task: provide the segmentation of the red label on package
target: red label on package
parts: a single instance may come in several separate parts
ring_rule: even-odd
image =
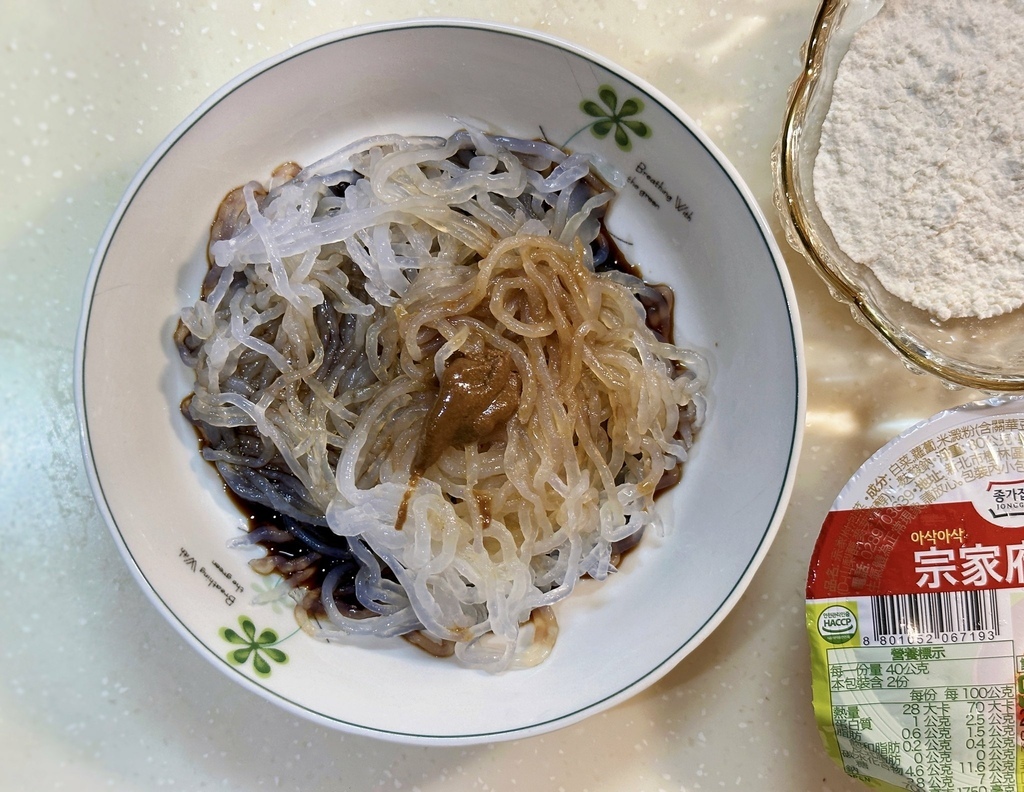
[[[1024,502],[1024,488],[1017,481],[987,489],[989,503],[963,502],[833,511],[826,518],[811,560],[807,589],[808,599],[916,593],[934,591],[942,592],[1024,587],[1024,527],[1003,527],[997,520],[1018,517],[1017,505]],[[1006,494],[1021,489],[1021,499]]]

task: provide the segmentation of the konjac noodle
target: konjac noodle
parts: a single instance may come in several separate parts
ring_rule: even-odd
[[[447,139],[382,136],[362,140],[304,169],[289,164],[278,169],[267,186],[252,182],[227,195],[211,227],[210,266],[199,301],[183,311],[176,338],[183,359],[195,372],[195,387],[182,408],[201,436],[202,451],[237,497],[269,518],[242,540],[269,548],[253,567],[280,573],[301,625],[323,640],[351,635],[403,636],[437,654],[454,654],[467,665],[496,670],[543,660],[558,633],[552,605],[569,595],[584,575],[601,581],[614,571],[619,553],[658,521],[653,498],[661,485],[677,479],[703,412],[704,362],[648,328],[645,307],[665,301],[659,292],[635,276],[606,267],[607,245],[600,221],[614,193],[593,173],[591,160],[541,142],[497,137],[466,129]]]

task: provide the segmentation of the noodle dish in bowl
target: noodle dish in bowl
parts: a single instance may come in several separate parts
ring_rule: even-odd
[[[98,503],[130,567],[147,594],[192,645],[231,678],[290,711],[338,728],[404,742],[455,744],[521,737],[565,726],[623,700],[664,675],[715,628],[743,592],[778,528],[792,484],[802,431],[805,378],[793,292],[765,221],[739,176],[689,120],[654,88],[576,46],[517,29],[457,21],[430,21],[357,29],[308,43],[245,73],[206,101],[151,157],[130,187],[93,262],[79,337],[76,390],[87,464]],[[384,52],[393,67],[375,70]]]

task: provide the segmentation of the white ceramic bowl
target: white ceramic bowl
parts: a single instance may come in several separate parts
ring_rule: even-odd
[[[459,21],[426,21],[342,32],[314,41],[262,64],[221,88],[176,130],[145,163],[122,201],[97,252],[87,287],[77,352],[77,395],[83,447],[97,501],[138,583],[192,646],[235,681],[293,712],[337,728],[412,743],[469,743],[531,735],[567,725],[624,700],[654,682],[708,636],[735,604],[773,540],[791,490],[804,420],[803,353],[792,287],[764,218],[734,169],[698,129],[660,93],[602,58],[533,32]],[[232,187],[256,177],[261,180],[282,161],[308,162],[369,133],[451,134],[460,118],[496,132],[541,137],[577,150],[595,151],[630,177],[607,221],[649,280],[671,284],[676,293],[676,342],[700,351],[710,360],[710,410],[682,482],[659,501],[669,527],[663,538],[648,536],[606,584],[585,581],[557,611],[561,631],[552,655],[538,667],[495,675],[436,659],[402,642],[325,645],[296,632],[292,613],[281,606],[252,605],[253,595],[271,583],[246,565],[250,554],[225,547],[244,523],[213,469],[199,458],[193,429],[180,417],[178,402],[189,392],[191,374],[179,361],[171,336],[181,308],[195,301],[205,268],[204,247],[214,209]],[[601,103],[601,86],[611,86],[619,113],[628,98],[643,106],[635,114],[652,132],[642,139],[627,128],[625,146],[592,133],[595,119],[580,108],[584,99]],[[233,655],[247,640],[248,626],[278,653],[261,652],[269,673],[257,674],[254,652]],[[228,628],[243,644],[227,641]]]

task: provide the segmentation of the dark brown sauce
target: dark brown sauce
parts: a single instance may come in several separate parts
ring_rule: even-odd
[[[335,600],[341,609],[355,615],[368,613],[358,601],[354,593],[355,580],[358,564],[349,551],[346,538],[335,535],[328,529],[311,526],[302,526],[302,530],[312,532],[317,542],[340,552],[341,557],[320,553],[296,536],[263,539],[254,543],[266,550],[266,556],[250,563],[255,572],[268,576],[276,574],[308,593],[300,605],[312,619],[326,616],[320,597],[323,583],[328,574],[341,564],[347,564],[352,567],[349,573],[344,573],[335,590]],[[247,521],[247,530],[251,533],[265,527],[276,529],[281,533],[287,532],[289,520],[278,512],[263,505],[238,496],[225,483],[224,491]]]
[[[613,236],[602,226],[597,238],[593,244],[596,259],[599,249],[603,247],[607,248],[607,252],[603,261],[596,263],[595,268],[596,272],[611,271],[617,271],[638,278],[642,278],[640,269],[629,261],[624,254]]]
[[[411,644],[423,651],[435,657],[444,658],[453,656],[455,649],[455,642],[448,640],[437,641],[425,631],[417,630],[402,635],[401,637]]]
[[[349,564],[353,569],[343,574],[335,591],[335,600],[341,609],[355,616],[371,615],[355,597],[355,576],[359,566],[348,549],[347,540],[326,529],[302,524],[301,531],[315,537],[316,542],[337,551],[338,555],[324,554],[299,537],[289,532],[288,523],[295,523],[272,509],[239,496],[225,484],[224,490],[247,521],[249,533],[268,526],[276,530],[277,538],[265,538],[254,543],[266,549],[266,556],[251,563],[254,570],[265,575],[278,574],[291,584],[307,592],[299,606],[312,618],[326,617],[320,596],[323,583],[328,574],[341,564]],[[481,441],[494,429],[495,421],[485,420],[487,432],[458,418],[467,414],[464,403],[450,410],[437,410],[433,425],[434,442],[424,442],[413,468],[409,486],[399,507],[395,528],[400,531],[407,519],[410,498],[421,475],[449,444]],[[646,313],[645,322],[659,340],[673,344],[673,294],[670,287],[660,284],[648,284],[654,293],[636,295]],[[518,377],[505,376],[499,388],[471,411],[478,417],[495,407],[502,424],[510,418],[518,404]],[[596,268],[597,272],[617,271],[642,279],[640,269],[629,261],[611,235],[603,227],[595,247],[607,250],[604,259]],[[639,544],[643,531],[612,545],[612,561],[615,566]],[[451,653],[450,641],[434,647],[432,639],[414,636],[407,640],[432,654],[445,657]],[[656,490],[656,497],[679,481],[681,472],[678,465],[664,475]],[[189,334],[180,322],[174,338],[185,357]],[[490,502],[485,495],[477,498],[483,523],[490,522]],[[194,426],[201,449],[205,444],[200,427]],[[189,420],[188,409],[189,395],[181,404],[182,411]],[[393,574],[382,564],[384,575],[394,580]],[[211,236],[219,237],[215,223]]]
[[[644,281],[656,294],[642,294],[636,296],[646,313],[645,322],[659,340],[669,343],[674,343],[673,313],[674,309],[674,294],[671,288],[664,284],[657,284]],[[612,235],[602,227],[598,239],[594,244],[595,249],[606,248],[607,252],[604,260],[594,268],[597,272],[617,271],[643,280],[640,268],[629,261]]]

